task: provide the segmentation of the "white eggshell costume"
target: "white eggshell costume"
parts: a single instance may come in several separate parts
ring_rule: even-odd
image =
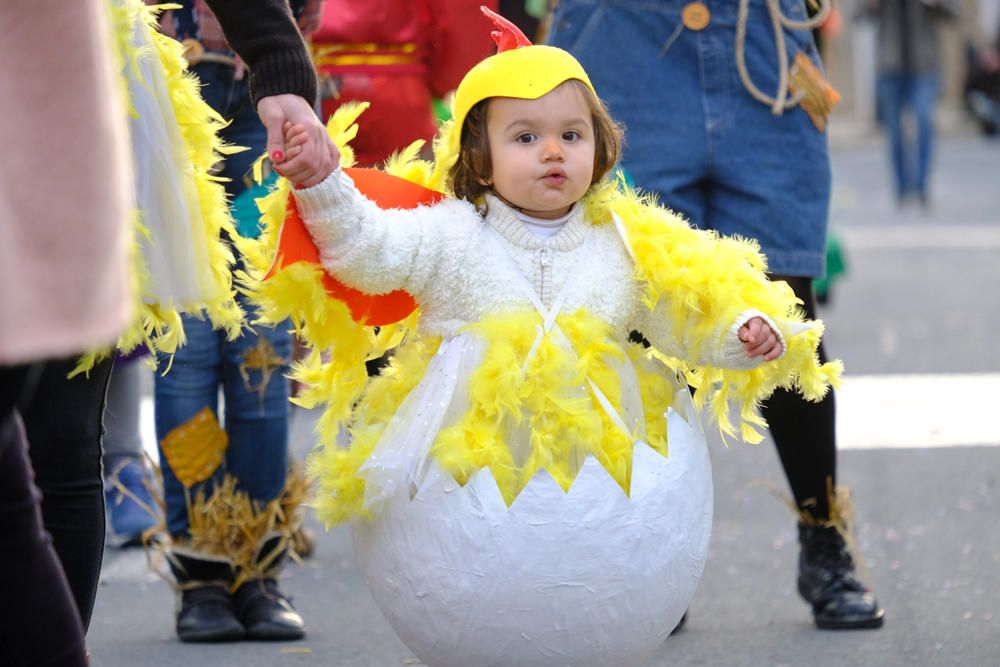
[[[568,494],[543,470],[538,473],[508,509],[488,468],[480,471],[462,488],[434,463],[413,497],[403,488],[386,501],[374,520],[354,522],[353,531],[357,558],[375,600],[401,639],[426,665],[437,667],[497,666],[502,667],[630,667],[639,664],[665,640],[692,600],[705,563],[712,521],[712,480],[708,453],[700,426],[671,411],[668,418],[670,454],[667,459],[640,443],[635,450],[630,498],[594,458],[587,459]]]

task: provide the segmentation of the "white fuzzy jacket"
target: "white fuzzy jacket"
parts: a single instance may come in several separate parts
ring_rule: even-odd
[[[533,308],[515,271],[526,277],[546,308],[551,308],[560,290],[569,281],[560,312],[570,313],[582,309],[614,326],[624,340],[632,329],[640,331],[661,351],[696,364],[748,370],[761,362],[747,356],[736,332],[751,317],[762,316],[777,333],[779,329],[763,314],[748,309],[735,322],[719,324],[719,346],[694,359],[684,343],[683,332],[669,331],[668,319],[644,307],[627,246],[614,225],[589,225],[580,206],[556,236],[542,240],[531,233],[503,201],[488,195],[484,214],[465,200],[448,199],[436,205],[408,210],[382,210],[359,193],[348,175],[339,169],[318,185],[294,192],[300,213],[320,251],[322,265],[347,285],[375,295],[403,288],[421,305],[420,329],[427,334],[447,337],[490,313]]]

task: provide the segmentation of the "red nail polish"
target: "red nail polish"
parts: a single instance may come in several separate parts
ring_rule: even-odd
[[[271,156],[272,162],[279,163],[284,160],[284,155],[282,151],[272,151]]]

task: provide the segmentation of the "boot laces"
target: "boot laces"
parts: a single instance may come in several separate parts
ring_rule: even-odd
[[[264,578],[246,583],[244,586],[249,587],[248,592],[252,593],[258,591],[262,596],[278,602],[284,603],[291,606],[292,599],[283,593],[278,587],[277,580],[271,577]]]

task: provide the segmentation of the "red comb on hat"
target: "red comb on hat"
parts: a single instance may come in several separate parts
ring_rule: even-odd
[[[498,53],[514,49],[528,46],[532,46],[532,42],[528,39],[518,27],[505,18],[494,12],[485,6],[481,6],[481,10],[487,17],[491,19],[498,29],[490,33],[496,43],[498,48]]]

